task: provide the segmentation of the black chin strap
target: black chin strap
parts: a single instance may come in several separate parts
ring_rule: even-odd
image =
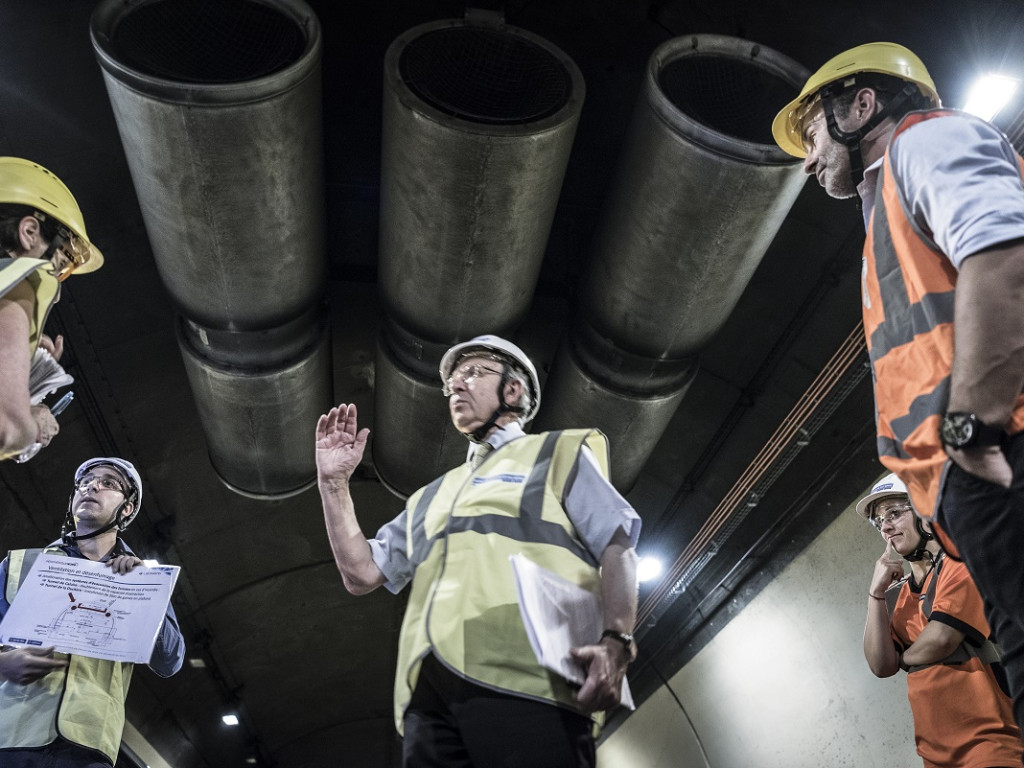
[[[129,498],[122,502],[116,510],[113,518],[109,523],[97,530],[87,534],[77,534],[72,506],[75,492],[73,490],[68,503],[68,510],[61,531],[61,539],[65,544],[73,546],[79,541],[91,539],[101,535],[116,527],[120,530],[121,516],[126,505],[130,503]]]
[[[505,402],[504,389],[507,383],[511,380],[510,369],[507,363],[502,363],[502,372],[497,391],[499,404],[488,420],[478,428],[467,434],[467,438],[473,442],[482,443],[486,441],[486,437],[502,415],[511,412],[518,413],[523,410],[517,406],[510,406]]]
[[[889,100],[888,104],[878,111],[862,126],[854,131],[846,132],[839,128],[834,111],[833,100],[840,91],[856,85],[839,88],[825,87],[821,93],[821,101],[829,134],[833,139],[847,148],[850,161],[850,175],[855,191],[864,179],[864,163],[860,145],[865,136],[892,114],[901,113],[904,107],[917,93],[917,86],[907,82],[902,89]]]
[[[903,558],[909,562],[917,562],[928,559],[934,567],[936,558],[926,547],[927,542],[933,540],[934,536],[924,529],[921,519],[915,515],[915,528],[919,536],[919,540],[917,546],[914,551]]]

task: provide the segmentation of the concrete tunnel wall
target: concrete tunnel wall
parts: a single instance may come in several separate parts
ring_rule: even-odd
[[[825,768],[886,768],[922,765],[914,746],[912,718],[906,692],[906,673],[879,680],[870,673],[862,654],[862,637],[867,601],[866,592],[875,561],[882,551],[882,539],[850,509],[846,510],[702,650],[668,681],[694,726],[688,720],[664,685],[598,748],[598,768]],[[694,730],[703,744],[708,762],[703,759]]]

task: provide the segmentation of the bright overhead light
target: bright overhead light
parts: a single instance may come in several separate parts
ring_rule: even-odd
[[[234,714],[229,714],[222,716],[223,723],[229,726],[237,726],[239,723],[239,718]]]
[[[256,758],[252,757],[248,757],[244,760],[246,764],[256,764],[257,762]]]
[[[637,579],[640,583],[652,580],[656,578],[662,573],[663,567],[662,562],[656,558],[646,556],[639,559],[637,567]]]
[[[977,79],[969,91],[967,102],[963,109],[967,112],[978,116],[985,120],[991,120],[1007,103],[1016,91],[1019,80],[1001,75],[986,75]]]

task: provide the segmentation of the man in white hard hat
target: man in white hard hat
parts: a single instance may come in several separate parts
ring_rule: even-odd
[[[1021,766],[1022,745],[1020,731],[1014,721],[1011,699],[1001,686],[1005,685],[998,648],[992,641],[981,597],[964,565],[946,557],[928,524],[915,515],[905,486],[894,473],[882,478],[857,505],[857,513],[870,522],[885,539],[885,552],[877,559],[867,594],[868,602],[864,638],[864,655],[872,672],[879,677],[890,677],[902,669],[907,671],[908,696],[913,714],[917,750],[926,765],[944,768],[1004,767]],[[910,565],[910,574],[903,576],[903,561]]]
[[[15,768],[46,766],[77,768],[109,768],[117,761],[125,717],[124,703],[134,665],[54,652],[53,648],[4,648],[0,649],[0,767]],[[125,459],[99,456],[85,462],[77,469],[61,538],[42,549],[11,551],[0,565],[0,620],[6,613],[18,592],[18,587],[40,553],[103,562],[116,574],[126,574],[143,563],[118,536],[138,514],[142,499],[142,481],[135,467]],[[148,666],[159,675],[166,678],[180,670],[184,657],[184,644],[173,609],[169,604]]]
[[[58,431],[58,424],[45,404],[31,405],[29,389],[29,371],[35,349],[41,345],[59,359],[63,340],[52,341],[42,332],[46,317],[59,295],[59,284],[73,272],[84,273],[96,270],[104,263],[102,253],[89,241],[80,208],[69,190],[54,174],[36,163],[19,158],[0,157],[0,459],[17,456],[36,443],[46,445]]]
[[[935,86],[921,59],[901,45],[870,42],[839,54],[813,74],[797,97],[777,114],[772,131],[779,146],[799,158],[832,198],[860,197],[867,231],[862,272],[863,319],[874,379],[878,445],[881,462],[904,481],[917,512],[927,518],[949,556],[964,559],[988,607],[987,618],[1001,644],[1018,724],[1024,723],[1024,570],[1016,563],[1024,547],[1024,188],[1024,162],[1001,132],[976,116],[941,108]]]
[[[625,669],[637,653],[632,636],[636,610],[635,545],[641,525],[638,516],[608,482],[606,438],[592,429],[526,435],[522,429],[539,407],[540,387],[535,367],[519,347],[497,336],[481,336],[450,348],[438,369],[454,426],[471,441],[466,462],[410,496],[404,511],[368,541],[360,531],[347,485],[365,449],[368,430],[357,428],[355,405],[339,405],[321,418],[317,426],[317,466],[329,538],[344,583],[352,594],[364,594],[382,585],[396,593],[411,582],[411,592],[401,634],[395,689],[396,726],[404,735],[405,768],[491,766],[497,754],[508,767],[561,768],[595,765],[592,714],[618,705]],[[578,688],[538,665],[520,616],[509,556],[519,554],[602,597],[605,632],[571,654],[586,673],[586,682]]]

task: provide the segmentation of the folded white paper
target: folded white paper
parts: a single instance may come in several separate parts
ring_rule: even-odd
[[[540,664],[572,682],[582,685],[586,677],[585,672],[569,653],[570,648],[596,644],[603,630],[603,612],[599,596],[536,564],[521,554],[510,556],[516,583],[520,612],[533,650]],[[631,710],[636,709],[625,676],[622,681],[621,704]]]
[[[74,378],[66,372],[56,359],[44,347],[38,347],[33,357],[30,370],[29,387],[31,405],[39,405],[45,397],[62,386],[66,386],[74,382]]]

